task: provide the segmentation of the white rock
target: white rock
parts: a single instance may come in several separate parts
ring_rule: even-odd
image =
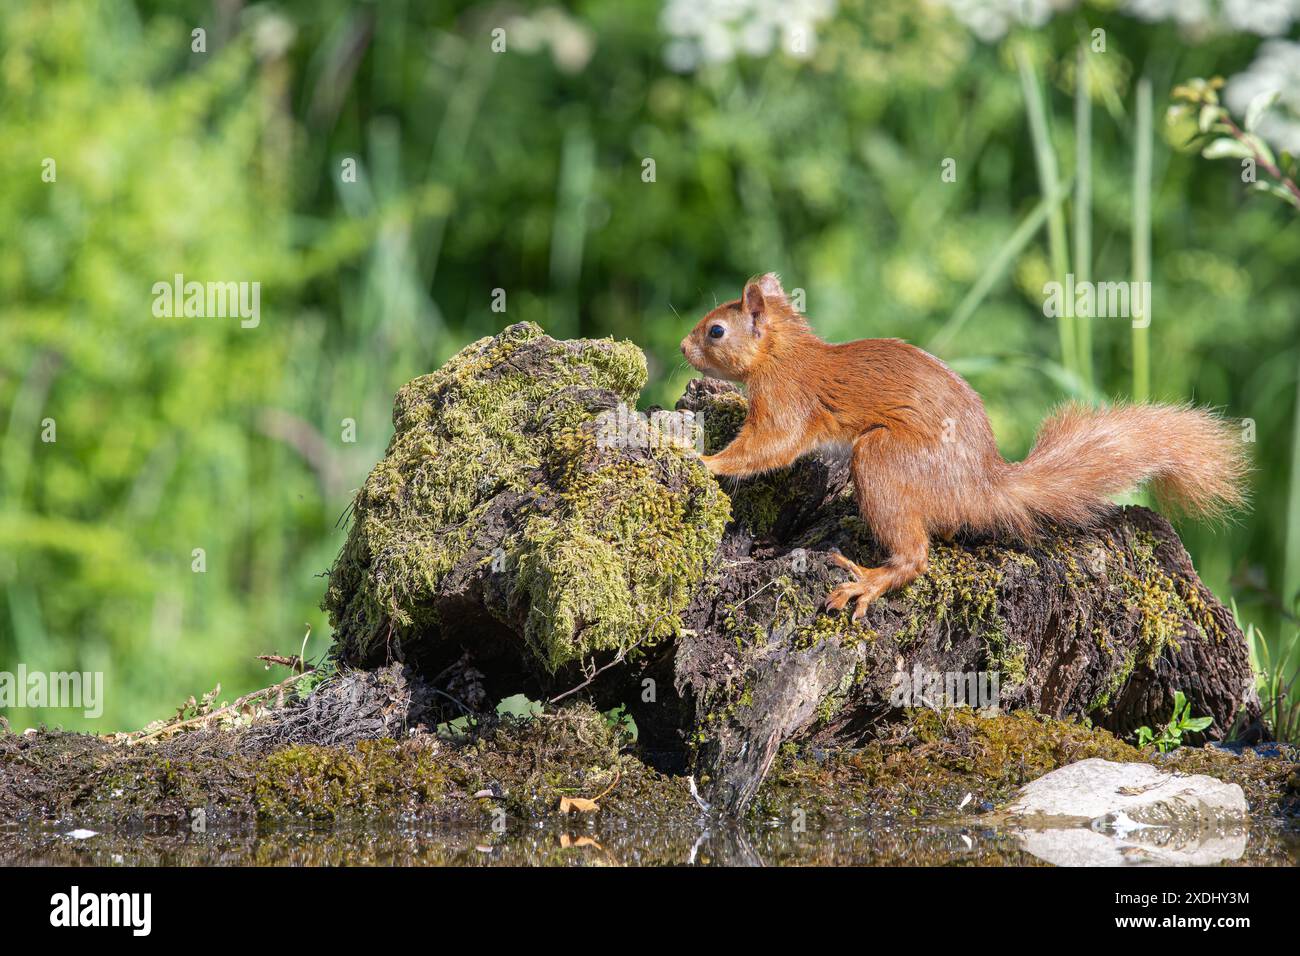
[[[1173,774],[1144,763],[1118,763],[1092,757],[1051,772],[1025,786],[1008,810],[1014,815],[1086,818],[1097,829],[1134,828],[1135,824],[1182,827],[1243,822],[1249,813],[1244,793],[1238,785],[1203,775]]]
[[[1055,865],[1208,865],[1242,856],[1246,843],[1247,804],[1241,787],[1206,776],[1169,773],[1143,763],[1117,763],[1095,758],[1062,767],[1028,784],[1008,808],[1025,850]]]

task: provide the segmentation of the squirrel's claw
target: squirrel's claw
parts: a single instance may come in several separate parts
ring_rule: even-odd
[[[838,553],[827,554],[830,560],[850,573],[855,579],[836,586],[827,598],[826,607],[827,611],[837,611],[843,609],[851,599],[855,601],[852,620],[857,621],[864,617],[869,606],[881,592],[879,585],[871,579],[871,569],[865,568]]]
[[[827,553],[829,561],[843,568],[853,575],[855,579],[860,580],[864,569],[846,557],[836,549]]]
[[[871,593],[874,589],[868,584],[856,580],[839,585],[833,589],[826,602],[826,610],[831,611],[837,611],[843,609],[851,599],[856,601],[852,618],[855,622],[865,616],[867,610],[875,595]]]
[[[852,595],[849,592],[850,585],[845,584],[835,587],[828,596],[825,605],[826,611],[837,611],[843,608]]]

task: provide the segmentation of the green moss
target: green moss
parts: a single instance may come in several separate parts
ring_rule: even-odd
[[[1001,630],[1003,625],[997,613],[997,588],[1002,579],[1000,553],[991,547],[969,550],[944,543],[935,543],[930,549],[928,571],[905,588],[904,597],[915,610],[915,617],[923,616],[941,622],[950,618],[973,633]],[[900,634],[900,644],[904,646],[917,634],[910,631]]]
[[[1140,662],[1151,668],[1167,645],[1177,649],[1176,638],[1183,633],[1185,620],[1190,616],[1190,611],[1175,585],[1173,579],[1160,568],[1155,556],[1156,541],[1148,535],[1140,534],[1132,547],[1133,567],[1123,569],[1121,580],[1123,591],[1130,605],[1138,611],[1140,622],[1139,637],[1143,651]]]
[[[657,842],[678,831],[688,834],[684,851],[696,840],[699,812],[684,778],[661,775],[621,748],[618,735],[591,705],[547,708],[545,719],[505,721],[453,746],[422,737],[400,742],[382,739],[347,745],[299,745],[253,754],[236,745],[242,731],[199,732],[166,742],[170,756],[149,745],[131,749],[99,738],[48,731],[0,740],[0,820],[58,820],[139,835],[139,824],[188,836],[192,811],[206,807],[213,827],[254,816],[266,823],[307,820],[342,834],[359,817],[372,824],[406,816],[462,822],[481,827],[503,808],[513,833],[549,820],[586,827],[593,819],[559,818],[558,803],[563,796],[601,797],[598,820],[615,828],[646,824]],[[831,821],[932,821],[994,826],[997,818],[979,815],[982,803],[1003,804],[1022,785],[1052,770],[1087,757],[1144,762],[1178,772],[1201,773],[1242,785],[1254,817],[1294,815],[1300,807],[1300,785],[1293,763],[1207,748],[1181,748],[1167,757],[1137,750],[1108,733],[1075,721],[1056,721],[1024,710],[991,718],[968,710],[913,710],[878,728],[873,739],[860,748],[807,752],[791,741],[783,744],[749,814],[752,819],[789,818],[795,809],[806,811],[810,828]],[[820,716],[833,717],[830,704]],[[918,862],[910,853],[899,861]]]
[[[661,449],[653,470],[645,461],[601,453],[591,430],[569,430],[554,444],[553,473],[560,500],[551,512],[529,517],[518,542],[517,592],[526,596],[531,607],[524,634],[538,657],[552,669],[594,650],[614,649],[641,641],[644,647],[678,633],[678,613],[689,600],[719,542],[728,519],[727,500],[705,470],[684,451],[671,447]]]
[[[421,747],[405,748],[389,738],[360,742],[353,748],[307,745],[291,747],[271,754],[258,769],[252,799],[258,818],[300,817],[320,821],[332,820],[343,815],[395,810],[427,804],[442,796],[448,782],[430,750]]]
[[[878,638],[878,632],[863,620],[854,621],[850,613],[822,613],[813,618],[810,623],[799,628],[794,639],[794,646],[802,649],[816,646],[826,639],[833,637],[839,639],[842,646],[849,647],[863,641],[870,642]]]
[[[332,571],[323,606],[356,659],[392,641],[436,633],[439,623],[432,599],[444,575],[465,559],[494,495],[517,492],[522,502],[514,528],[499,545],[513,574],[512,597],[530,602],[525,636],[529,647],[548,668],[646,637],[647,643],[677,631],[677,617],[717,546],[729,515],[727,498],[688,451],[664,442],[635,454],[596,447],[592,390],[605,390],[632,408],[646,379],[645,357],[631,342],[554,342],[528,322],[468,346],[439,370],[410,382],[398,392],[394,410],[395,437],[357,496],[349,538]]]
[[[743,394],[738,391],[727,391],[710,396],[705,407],[700,416],[704,429],[705,449],[706,453],[712,454],[719,451],[732,441],[740,429],[748,413],[748,403]]]
[[[771,532],[781,511],[782,502],[789,499],[784,489],[790,482],[790,468],[749,478],[744,485],[732,493],[734,517],[756,536],[761,537]]]
[[[938,541],[931,546],[928,571],[905,588],[902,594],[908,606],[908,619],[898,633],[899,647],[906,647],[933,623],[948,622],[981,638],[986,646],[989,668],[1000,672],[1004,687],[1015,687],[1026,680],[1026,649],[1011,638],[998,608],[1000,586],[1009,567],[1014,564],[1034,563],[1031,558],[1016,550],[988,545],[970,549]]]
[[[480,725],[462,741],[450,744],[427,734],[400,741],[382,737],[349,744],[278,745],[264,740],[249,743],[250,730],[212,730],[184,733],[155,744],[126,746],[88,735],[46,731],[26,737],[0,734],[0,822],[11,822],[18,816],[49,820],[74,818],[82,825],[170,825],[186,830],[194,810],[204,809],[210,821],[305,821],[328,824],[405,815],[478,822],[500,806],[519,820],[555,815],[561,796],[592,797],[616,784],[601,801],[602,814],[685,824],[698,813],[683,779],[663,776],[623,750],[626,741],[592,705],[577,701],[530,720],[505,719]],[[484,790],[492,791],[493,799],[476,796]]]
[[[917,709],[906,711],[903,720],[860,749],[836,752],[820,761],[782,751],[760,795],[756,814],[787,815],[791,807],[808,805],[808,794],[817,794],[824,814],[914,818],[951,816],[968,794],[977,801],[998,804],[1011,798],[1020,786],[1054,769],[1090,756],[1119,761],[1144,760],[1144,755],[1107,732],[1072,721],[1058,721],[1025,711],[989,717],[964,709],[938,711]]]
[[[1138,656],[1134,651],[1126,654],[1121,664],[1112,673],[1106,687],[1089,704],[1087,709],[1089,713],[1104,709],[1108,707],[1116,694],[1127,684],[1136,666]]]
[[[1224,630],[1192,581],[1171,576],[1161,566],[1156,553],[1158,541],[1147,532],[1136,532],[1127,551],[1109,538],[1090,539],[1086,532],[1066,532],[1037,541],[1033,554],[997,544],[968,548],[936,541],[930,548],[929,570],[901,592],[907,604],[907,617],[898,632],[899,645],[906,647],[934,623],[951,622],[954,626],[980,636],[986,645],[989,667],[1000,672],[1004,689],[1022,684],[1027,678],[1027,649],[1010,635],[999,609],[999,589],[1010,572],[1017,568],[1035,569],[1039,559],[1056,564],[1071,591],[1092,593],[1079,601],[1103,608],[1117,597],[1138,617],[1139,652],[1127,655],[1114,670],[1107,686],[1091,703],[1090,710],[1105,709],[1138,666],[1153,667],[1166,648],[1176,650],[1189,622],[1216,640],[1225,640]],[[1081,566],[1078,556],[1090,547],[1103,557],[1108,574],[1093,573]],[[1092,632],[1097,648],[1110,656],[1116,653],[1103,624],[1096,624]],[[845,520],[858,535],[866,532],[854,518]]]
[[[805,463],[797,464],[749,477],[740,482],[730,483],[731,517],[757,538],[770,534],[784,508],[801,494],[806,494]],[[744,422],[748,407],[746,398],[739,391],[723,391],[709,396],[699,417],[703,424],[705,453],[717,453],[733,440]]]
[[[1153,668],[1166,649],[1177,650],[1187,632],[1188,622],[1208,637],[1220,642],[1227,637],[1222,626],[1202,597],[1194,580],[1171,576],[1162,568],[1157,553],[1159,541],[1147,531],[1136,531],[1127,551],[1120,550],[1112,539],[1106,538],[1099,543],[1107,556],[1105,578],[1128,610],[1135,613],[1138,621],[1138,643],[1136,648],[1128,650],[1113,670],[1106,686],[1089,704],[1089,712],[1105,710],[1127,683],[1138,666]],[[1091,632],[1094,644],[1102,653],[1112,657],[1118,653],[1104,624],[1095,624]],[[1077,568],[1071,555],[1072,572],[1067,578],[1072,588],[1098,590],[1101,586],[1098,580]],[[1058,546],[1064,554],[1069,542],[1061,542]]]

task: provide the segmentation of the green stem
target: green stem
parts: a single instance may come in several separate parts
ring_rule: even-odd
[[[1281,592],[1286,611],[1293,612],[1296,608],[1296,598],[1300,591],[1300,369],[1298,377],[1293,426],[1287,509],[1287,524],[1285,541]]]
[[[1142,77],[1136,87],[1136,123],[1133,197],[1132,262],[1133,279],[1140,287],[1151,278],[1151,180],[1152,156],[1152,85],[1148,77]],[[1151,304],[1148,300],[1147,307],[1146,327],[1132,327],[1132,397],[1135,402],[1148,402],[1150,395],[1149,327]]]
[[[1085,44],[1078,48],[1075,90],[1076,176],[1074,219],[1074,263],[1076,283],[1090,281],[1091,245],[1091,104],[1087,65],[1088,50]],[[1091,317],[1081,317],[1077,323],[1077,354],[1080,378],[1090,388],[1093,384],[1092,337]]]
[[[1014,258],[1019,255],[1054,210],[1059,210],[1069,192],[1070,182],[1058,186],[1056,193],[1042,198],[999,248],[942,328],[925,344],[928,351],[941,354],[952,339],[983,301],[996,282],[1001,278]]]
[[[1056,158],[1052,145],[1040,86],[1033,66],[1023,46],[1018,46],[1015,52],[1026,108],[1040,184],[1040,191],[1045,198],[1058,193],[1060,183]],[[1055,203],[1049,210],[1048,221],[1049,254],[1053,278],[1064,285],[1069,268],[1064,211]],[[1063,314],[1057,319],[1062,356],[1062,363],[1071,374],[1078,376],[1077,343],[1073,317]]]

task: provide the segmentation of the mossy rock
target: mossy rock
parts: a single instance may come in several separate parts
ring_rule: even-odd
[[[528,322],[466,347],[440,369],[404,385],[394,402],[394,439],[354,500],[349,538],[331,572],[324,604],[336,632],[336,655],[346,663],[369,663],[423,653],[448,638],[473,636],[517,646],[537,669],[550,673],[605,651],[648,647],[680,632],[679,614],[702,579],[729,517],[728,501],[689,447],[664,438],[632,411],[646,379],[645,355],[631,343],[606,340],[556,341]]]

